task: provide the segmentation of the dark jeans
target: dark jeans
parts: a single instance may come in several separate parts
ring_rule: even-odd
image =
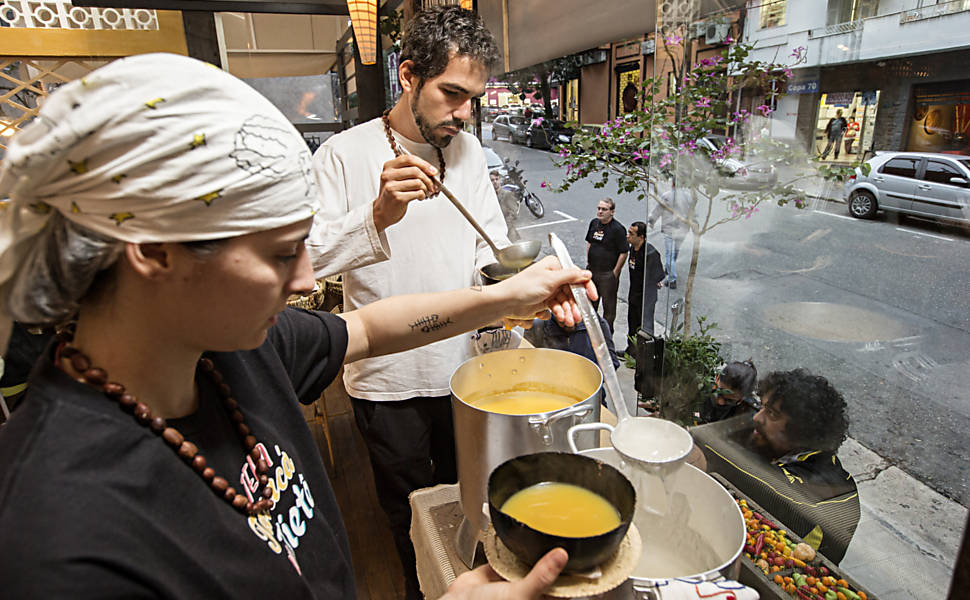
[[[842,134],[837,137],[829,137],[826,145],[823,151],[820,158],[825,159],[834,146],[834,158],[838,159],[840,152],[840,147],[842,138]]]
[[[399,401],[373,401],[351,398],[357,425],[367,445],[379,502],[388,517],[395,545],[404,570],[407,600],[422,598],[417,580],[415,555],[409,534],[411,515],[408,495],[415,490],[443,483],[451,484],[457,481],[453,423],[450,396],[438,397],[420,397]]]
[[[614,322],[616,314],[616,310],[618,286],[619,281],[612,271],[594,271],[592,275],[592,280],[596,287],[603,304],[603,316],[610,328],[611,334],[614,330]],[[598,310],[600,299],[592,303],[595,310]]]

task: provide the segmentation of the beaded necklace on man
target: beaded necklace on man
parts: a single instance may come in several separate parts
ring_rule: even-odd
[[[246,424],[244,416],[232,394],[232,390],[209,358],[200,358],[199,365],[216,385],[223,404],[232,420],[245,448],[255,463],[258,476],[258,485],[255,496],[263,496],[254,502],[249,500],[245,494],[236,492],[225,478],[216,475],[214,469],[210,467],[196,445],[189,441],[176,429],[168,425],[164,418],[153,415],[150,408],[127,392],[123,385],[109,380],[107,372],[103,369],[92,365],[91,360],[79,350],[69,344],[73,341],[73,335],[62,331],[54,362],[60,367],[61,359],[66,359],[80,376],[79,381],[101,391],[111,400],[118,403],[122,410],[132,415],[138,423],[148,428],[163,439],[210,487],[215,493],[241,512],[251,515],[267,512],[274,507],[273,490],[268,484],[268,466],[258,446],[259,442]]]
[[[403,154],[395,139],[391,128],[389,119],[390,109],[386,109],[382,115],[382,121],[386,137],[396,158]],[[441,148],[433,146],[436,150],[439,166],[438,182],[443,183],[445,176],[445,171],[446,167],[445,162]],[[436,192],[430,196],[437,194]]]

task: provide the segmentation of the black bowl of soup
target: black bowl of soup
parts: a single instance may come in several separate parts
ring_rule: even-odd
[[[636,500],[634,487],[622,473],[610,465],[588,457],[568,453],[549,452],[525,455],[508,460],[493,470],[489,477],[487,494],[491,520],[498,538],[520,559],[531,566],[552,548],[562,547],[569,553],[566,571],[584,571],[602,564],[614,554],[625,535],[633,518]]]

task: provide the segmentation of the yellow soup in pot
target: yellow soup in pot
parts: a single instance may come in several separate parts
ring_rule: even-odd
[[[501,508],[502,512],[539,531],[563,537],[588,537],[606,533],[616,528],[620,523],[619,513],[611,503],[598,494],[580,486],[557,482],[544,482],[522,489],[508,498]]]
[[[566,408],[586,398],[577,392],[535,383],[523,383],[506,390],[498,391],[482,391],[474,393],[466,399],[467,403],[481,410],[495,413],[511,415],[519,415],[550,412]]]

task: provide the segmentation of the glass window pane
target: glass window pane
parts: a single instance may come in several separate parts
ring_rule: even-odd
[[[950,177],[957,177],[962,176],[955,169],[941,162],[931,160],[928,163],[922,179],[938,183],[949,183]]]
[[[915,177],[917,167],[920,159],[914,158],[898,158],[888,161],[880,170],[881,173],[906,177]]]

